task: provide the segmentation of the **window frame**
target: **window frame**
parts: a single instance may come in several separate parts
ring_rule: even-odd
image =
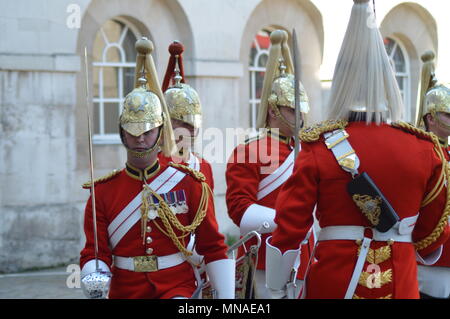
[[[117,103],[119,109],[118,113],[120,116],[122,107],[121,106],[124,98],[123,94],[124,84],[124,68],[136,68],[136,62],[127,62],[125,51],[122,45],[128,31],[132,32],[136,39],[140,39],[140,35],[135,28],[123,20],[114,18],[110,20],[124,25],[118,40],[115,42],[110,42],[105,33],[102,26],[98,32],[100,32],[105,45],[102,50],[102,61],[92,61],[92,69],[98,72],[98,97],[92,97],[92,104],[93,108],[98,107],[98,118],[93,121],[98,121],[99,129],[99,133],[92,135],[92,144],[111,145],[121,144],[121,140],[118,133],[105,133],[105,103]],[[118,83],[117,83],[118,97],[104,97],[104,87],[103,74],[104,68],[112,68],[117,68]],[[112,48],[118,49],[120,62],[107,62],[107,56],[108,50]]]
[[[397,77],[401,77],[403,80],[403,90],[401,90],[404,96],[402,96],[405,109],[404,117],[407,122],[414,121],[411,102],[411,79],[410,58],[408,52],[403,44],[401,40],[400,40],[394,36],[389,36],[384,37],[394,42],[392,50],[390,54],[388,53],[389,60],[393,69],[397,81]],[[400,72],[396,70],[394,58],[397,49],[400,49],[403,55],[405,63],[405,72]]]
[[[265,54],[265,55],[269,56],[269,51],[270,47],[266,49],[261,49],[257,40],[256,36],[261,32],[266,32],[270,38],[270,31],[263,29],[261,29],[254,37],[252,42],[255,46],[256,50],[256,54],[254,60],[255,61],[249,61],[249,67],[248,67],[250,83],[249,101],[250,109],[250,126],[252,130],[256,130],[257,114],[258,104],[260,104],[261,99],[256,98],[256,72],[265,72],[267,67],[262,67],[258,66],[260,57]],[[250,63],[253,62],[253,64]]]

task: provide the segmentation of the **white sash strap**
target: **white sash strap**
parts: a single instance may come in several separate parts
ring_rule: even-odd
[[[141,214],[138,209],[142,204],[142,190],[115,218],[108,227],[109,240],[111,248],[113,249],[134,224],[141,219]],[[152,189],[159,194],[167,193],[172,189],[184,178],[186,174],[172,167],[169,167],[159,175],[149,186]]]
[[[370,244],[372,240],[370,238],[364,237],[363,241],[362,241],[360,253],[356,264],[348,287],[344,298],[347,299],[352,299],[361,274],[363,269],[364,264],[370,247]]]
[[[259,200],[265,197],[283,184],[292,174],[294,163],[294,151],[292,151],[283,163],[283,164],[278,167],[273,173],[261,180],[258,187],[257,200]]]
[[[331,150],[337,161],[342,169],[350,173],[354,176],[358,173],[358,169],[360,164],[359,159],[351,145],[347,139],[349,135],[344,129],[340,129],[332,132],[326,133],[324,134],[326,147]]]
[[[191,151],[190,156],[188,163],[188,166],[193,169],[197,171],[200,171],[200,163],[198,158],[199,157],[195,156]]]

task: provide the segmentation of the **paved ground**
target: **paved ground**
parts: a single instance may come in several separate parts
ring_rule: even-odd
[[[83,291],[79,288],[68,288],[68,286],[77,286],[77,279],[74,274],[75,273],[67,272],[65,267],[31,272],[27,272],[15,274],[0,274],[0,299],[84,299]]]

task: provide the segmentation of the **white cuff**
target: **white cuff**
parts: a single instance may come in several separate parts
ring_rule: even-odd
[[[83,267],[81,271],[81,278],[83,278],[87,275],[91,273],[96,272],[96,264],[95,259],[91,259],[93,260],[88,261]],[[104,262],[99,259],[98,262],[99,267],[101,271],[110,272],[111,272],[110,269],[105,262]]]
[[[240,227],[240,232],[242,236],[243,236],[250,232],[255,230],[262,234],[271,232],[277,227],[274,221],[275,215],[275,210],[267,207],[256,204],[253,204],[248,207],[243,216],[241,220]],[[268,225],[267,229],[262,225]]]
[[[280,250],[276,247],[271,245],[269,242],[272,237],[271,235],[266,241],[266,283],[267,287],[272,291],[277,291],[282,290],[286,291],[286,285],[291,279],[290,277],[293,272],[294,266],[296,261],[300,254],[300,248],[296,250],[289,250],[282,254]]]
[[[212,288],[216,290],[218,294],[218,299],[235,299],[235,259],[222,259],[206,264],[206,270],[209,280],[211,283]]]
[[[443,249],[443,245],[442,245],[437,249],[431,253],[424,257],[422,257],[416,250],[416,261],[417,261],[422,264],[427,266],[435,264],[438,261],[442,254]]]

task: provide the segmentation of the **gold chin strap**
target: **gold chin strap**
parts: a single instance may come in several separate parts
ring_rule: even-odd
[[[135,151],[131,149],[124,143],[123,143],[126,149],[133,157],[138,158],[143,158],[147,156],[151,153],[158,147],[159,147],[159,143],[161,138],[161,134],[162,128],[161,126],[158,132],[158,137],[156,141],[152,147],[146,150],[141,152]]]
[[[178,164],[170,163],[170,166],[182,169],[194,177],[197,181],[201,182],[202,192],[197,212],[191,225],[186,226],[182,225],[163,198],[151,189],[148,185],[144,184],[143,197],[142,196],[143,204],[141,208],[142,218],[146,220],[146,216],[151,205],[148,200],[149,197],[154,196],[159,200],[159,206],[157,209],[158,215],[163,223],[164,229],[154,220],[153,221],[156,226],[167,236],[171,239],[177,248],[187,257],[192,255],[191,251],[187,250],[184,244],[184,238],[195,231],[202,222],[206,215],[210,194],[212,197],[212,192],[209,186],[205,181],[205,176],[200,172],[198,172],[186,166]],[[177,236],[173,227],[182,232],[182,236]]]

